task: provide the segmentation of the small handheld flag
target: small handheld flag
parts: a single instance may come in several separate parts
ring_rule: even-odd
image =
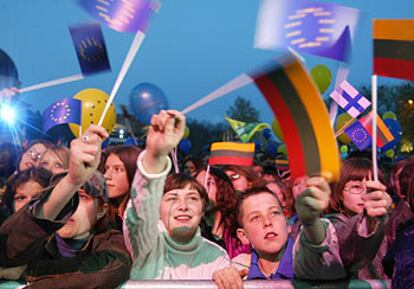
[[[105,71],[110,70],[110,66],[106,48],[102,32],[99,24],[95,23],[91,23],[93,24],[88,24],[74,27],[70,27],[70,31],[77,55],[81,69],[83,75],[87,75]]]
[[[394,139],[394,137],[388,128],[383,121],[380,116],[377,115],[376,122],[377,120],[376,126],[377,124],[377,146],[381,148],[386,144]],[[372,112],[370,112],[370,113],[361,118],[360,121],[365,128],[372,137],[372,123],[373,119],[372,116]]]
[[[71,98],[62,99],[55,102],[48,107],[43,113],[43,118],[42,116],[43,124],[43,131],[45,132],[57,125],[64,124],[72,123],[80,125],[81,121],[81,110],[82,104],[80,100]]]
[[[246,143],[224,142],[216,142],[211,145],[210,157],[208,163],[210,165],[230,165],[249,166],[253,165],[255,144],[253,143]]]
[[[267,70],[259,73],[253,76],[255,82],[257,86],[261,91],[277,118],[284,137],[287,149],[290,168],[293,178],[319,173],[325,171],[331,172],[334,180],[339,178],[340,160],[336,140],[333,131],[331,127],[328,113],[319,91],[304,67],[295,57],[290,55],[283,61]]]
[[[354,33],[358,19],[359,14],[358,10],[329,3],[315,2],[304,0],[262,0],[259,11],[255,39],[255,47],[263,49],[292,48],[297,49],[298,51],[345,62],[349,62],[351,46],[351,39]]]
[[[369,100],[361,94],[349,83],[345,79],[329,96],[336,101],[335,102],[339,104],[344,110],[354,118],[355,118],[368,108],[372,104]]]
[[[160,5],[159,1],[153,0],[112,0],[108,1],[98,0],[80,0],[79,5],[87,11],[92,16],[103,24],[119,32],[129,32],[134,33],[140,31],[146,33],[151,15],[155,12],[158,12]]]
[[[347,128],[345,129],[345,133],[357,147],[360,151],[362,151],[368,148],[371,144],[372,139],[369,133],[363,125],[358,121],[356,121],[351,125]]]
[[[414,19],[375,19],[373,22],[374,58],[374,65],[373,69],[375,75],[404,79],[414,81]]]
[[[266,128],[270,128],[268,124],[266,123],[260,123],[256,122],[247,124],[247,123],[240,121],[227,117],[225,117],[225,118],[242,142],[249,142],[250,140],[256,132],[260,131]]]

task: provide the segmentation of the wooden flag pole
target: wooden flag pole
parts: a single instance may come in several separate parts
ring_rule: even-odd
[[[181,111],[184,115],[220,97],[233,91],[248,84],[253,82],[253,80],[246,74],[241,74],[241,75],[227,83],[221,87],[217,89],[208,95],[199,100]]]
[[[24,93],[26,92],[38,90],[44,88],[62,84],[80,80],[84,79],[83,75],[81,74],[77,74],[75,75],[74,75],[57,79],[41,83],[33,85],[20,89],[17,90],[18,93]]]
[[[374,181],[378,181],[378,173],[377,152],[377,75],[372,75],[372,100],[371,98],[372,106],[372,157],[373,171],[373,175]]]
[[[103,121],[108,111],[123,80],[128,71],[130,66],[134,60],[135,56],[143,42],[145,35],[142,31],[138,30],[131,45],[128,53],[126,57],[122,66],[110,95],[100,119],[98,123],[99,126],[102,126]]]

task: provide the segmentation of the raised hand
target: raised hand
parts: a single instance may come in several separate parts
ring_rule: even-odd
[[[328,183],[325,178],[321,177],[312,177],[307,179],[305,183],[305,190],[297,197],[295,205],[299,218],[303,224],[311,224],[317,219],[318,219],[325,209],[328,207],[330,198],[331,191]]]
[[[74,184],[78,185],[82,184],[90,178],[95,171],[96,171],[100,161],[102,143],[108,136],[108,134],[104,128],[92,124],[85,132],[84,134],[71,142],[71,147],[68,176],[70,181]]]
[[[365,181],[365,185],[367,189],[368,193],[362,195],[361,197],[364,202],[364,207],[368,216],[371,217],[378,217],[385,216],[388,212],[391,207],[392,203],[392,199],[386,191],[386,187],[378,181],[367,180],[369,181]]]
[[[165,167],[165,158],[172,149],[177,146],[184,134],[185,126],[185,116],[180,112],[173,110],[168,110],[166,111],[162,111],[158,114],[152,116],[151,123],[146,143],[146,154],[144,155],[143,164],[147,172],[152,173],[160,173]]]

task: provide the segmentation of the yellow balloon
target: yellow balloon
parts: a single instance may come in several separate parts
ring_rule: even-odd
[[[189,137],[190,133],[190,128],[189,130],[188,126],[186,126],[185,129],[183,137],[185,139]]]
[[[287,156],[287,151],[286,146],[285,144],[281,144],[277,149],[277,153],[280,153],[284,155],[285,156]]]
[[[281,128],[280,127],[277,119],[275,118],[274,117],[272,124],[272,129],[274,133],[277,137],[277,138],[283,142],[284,142],[284,139]]]
[[[335,131],[337,131],[343,127],[346,123],[352,119],[352,118],[349,114],[345,113],[341,113],[337,118],[335,125]],[[344,144],[349,144],[351,141],[349,137],[344,133],[343,133],[338,136],[338,140],[339,140]]]
[[[82,100],[82,116],[81,120],[82,132],[83,132],[92,124],[98,124],[107,102],[109,98],[108,94],[101,90],[92,88],[91,88],[80,91],[72,98]],[[107,112],[102,125],[106,130],[110,134],[116,122],[116,113],[114,104],[112,103],[109,108]],[[71,130],[75,137],[79,137],[79,125],[75,124],[69,124]]]

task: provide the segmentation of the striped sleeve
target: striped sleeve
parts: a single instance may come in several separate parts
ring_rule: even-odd
[[[130,193],[130,199],[124,214],[124,220],[123,229],[126,246],[134,260],[145,260],[145,256],[149,254],[157,242],[156,241],[159,236],[159,232],[157,225],[159,218],[159,208],[166,177],[171,168],[171,160],[168,158],[167,166],[164,171],[158,174],[150,174],[146,173],[142,165],[142,159],[145,151],[139,155],[137,162],[137,171],[134,178]],[[134,265],[137,265],[135,261]]]

